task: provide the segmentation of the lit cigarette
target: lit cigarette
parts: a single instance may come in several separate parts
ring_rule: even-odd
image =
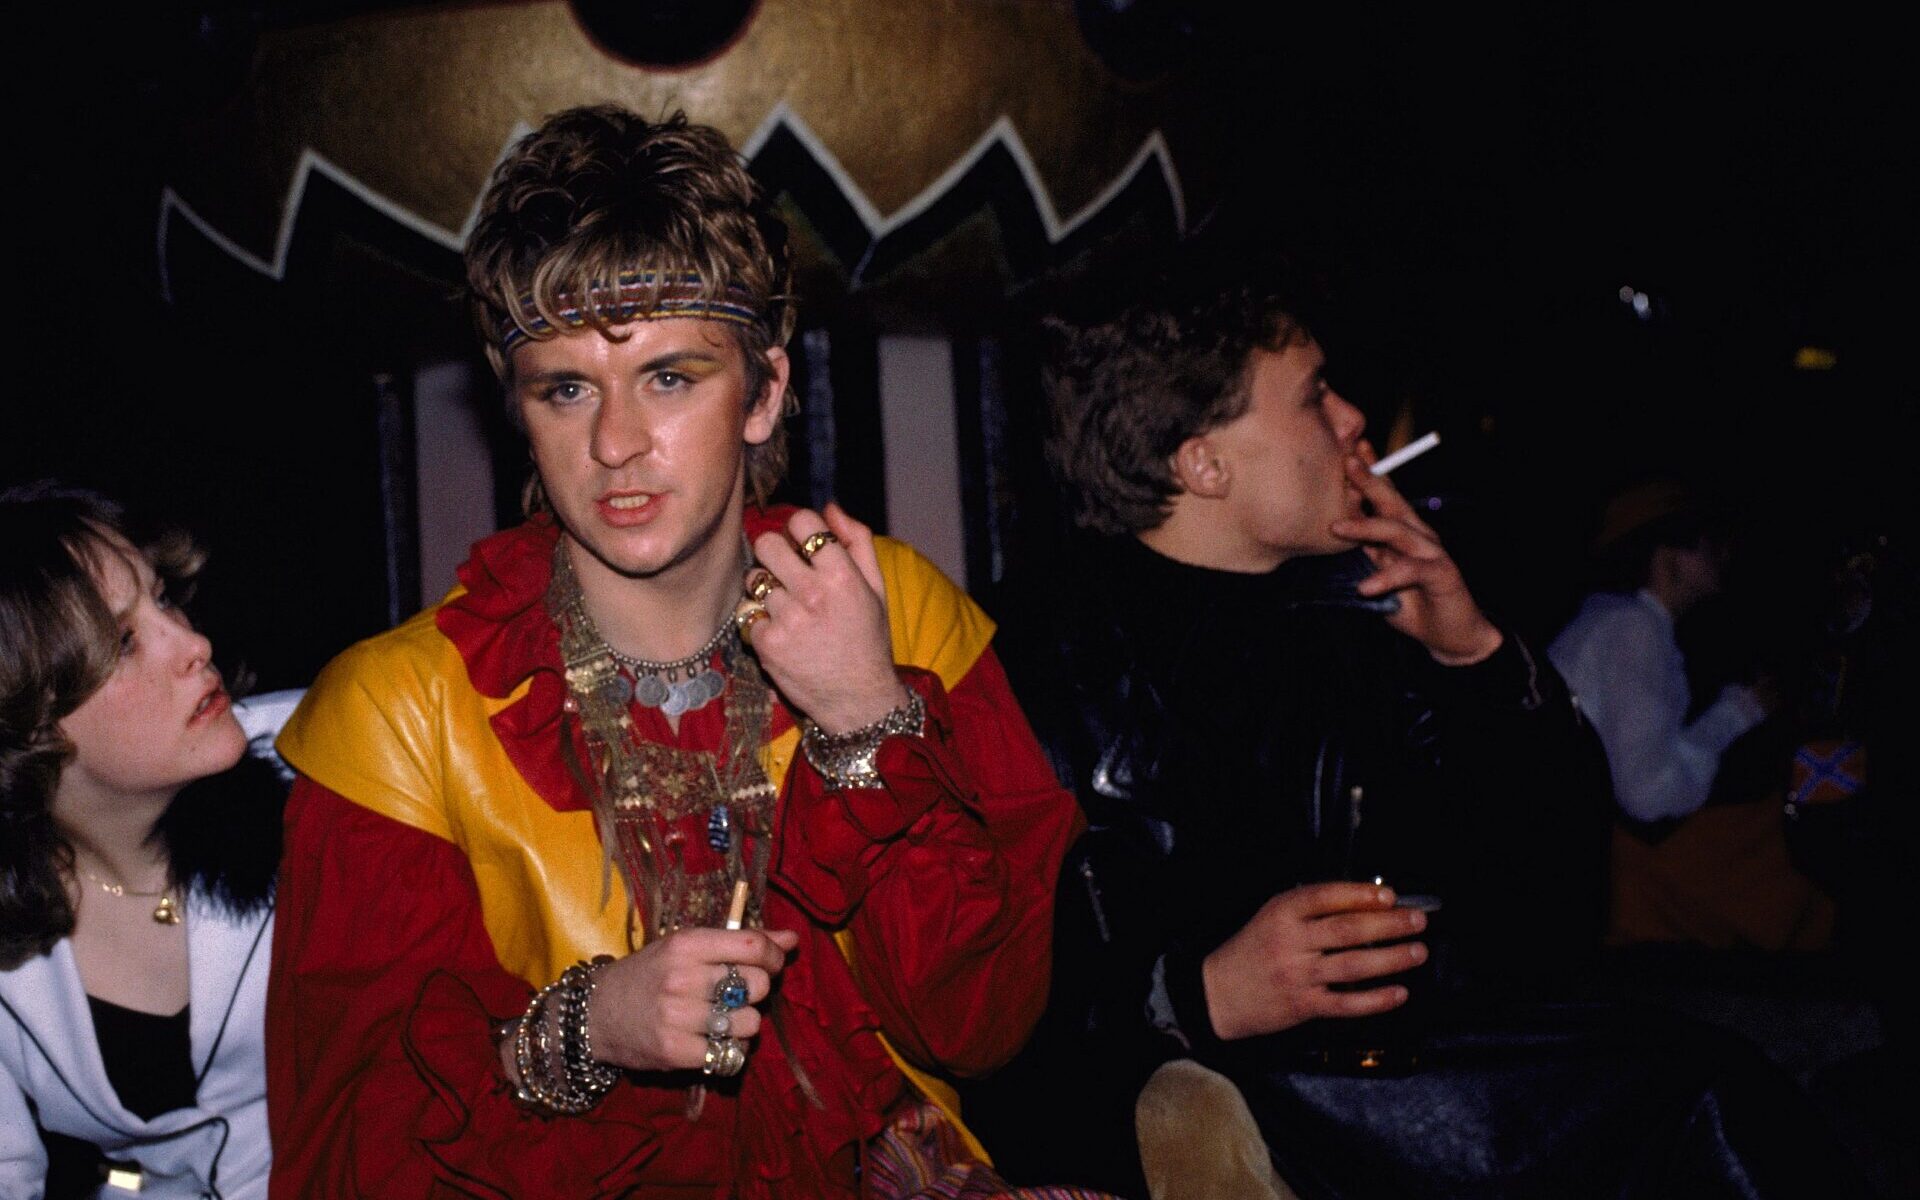
[[[1375,476],[1383,476],[1436,447],[1440,441],[1439,432],[1433,431],[1426,434],[1376,462],[1370,469],[1370,473]]]
[[[727,930],[741,930],[748,899],[749,885],[745,879],[736,880],[725,926]]]

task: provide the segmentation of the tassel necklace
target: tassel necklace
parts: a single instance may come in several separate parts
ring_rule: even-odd
[[[655,672],[673,671],[686,692],[657,705],[663,712],[690,711],[725,695],[724,735],[721,751],[687,751],[651,742],[636,732],[627,705],[645,699],[621,668],[626,665],[593,627],[563,543],[556,546],[546,605],[558,631],[568,695],[562,708],[578,720],[591,758],[582,774],[594,806],[608,868],[618,866],[628,886],[637,945],[683,927],[721,925],[737,880],[749,883],[748,927],[758,927],[771,841],[771,821],[777,794],[760,761],[773,706],[772,694],[753,657],[742,649],[730,617],[697,655],[667,664],[636,659],[639,677],[661,683]],[[690,865],[684,848],[686,824],[695,825],[718,860],[702,868]]]

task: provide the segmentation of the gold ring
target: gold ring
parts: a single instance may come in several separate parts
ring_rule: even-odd
[[[747,595],[754,601],[762,603],[773,590],[784,586],[773,573],[763,568],[759,568],[748,582],[745,590]]]
[[[822,530],[809,535],[798,547],[798,551],[803,560],[810,562],[813,557],[825,546],[838,542],[838,538],[831,532]]]
[[[745,1067],[747,1056],[746,1048],[742,1040],[734,1037],[709,1035],[702,1067],[703,1074],[720,1077],[729,1077],[737,1074]]]
[[[736,626],[743,643],[751,645],[751,627],[755,621],[767,618],[769,615],[764,605],[757,600],[743,600],[736,609],[734,616]]]

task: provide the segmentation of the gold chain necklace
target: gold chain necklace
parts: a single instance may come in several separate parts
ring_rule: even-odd
[[[174,889],[172,884],[158,891],[134,891],[121,884],[109,881],[89,870],[81,867],[81,873],[98,885],[102,890],[115,897],[132,897],[144,899],[158,899],[158,903],[152,911],[152,919],[157,923],[167,925],[178,925],[181,921],[179,907],[173,895]]]

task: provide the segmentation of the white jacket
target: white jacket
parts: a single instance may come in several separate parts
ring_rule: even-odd
[[[189,892],[184,904],[188,936],[191,1056],[199,1080],[196,1104],[144,1121],[123,1109],[103,1066],[87,1001],[68,940],[0,977],[0,1196],[8,1200],[40,1200],[47,1162],[27,1101],[31,1100],[44,1127],[100,1145],[110,1159],[140,1164],[142,1200],[265,1200],[270,1158],[265,1099],[264,1014],[272,933],[270,910],[236,921]],[[109,1200],[134,1193],[104,1186],[98,1195]]]

